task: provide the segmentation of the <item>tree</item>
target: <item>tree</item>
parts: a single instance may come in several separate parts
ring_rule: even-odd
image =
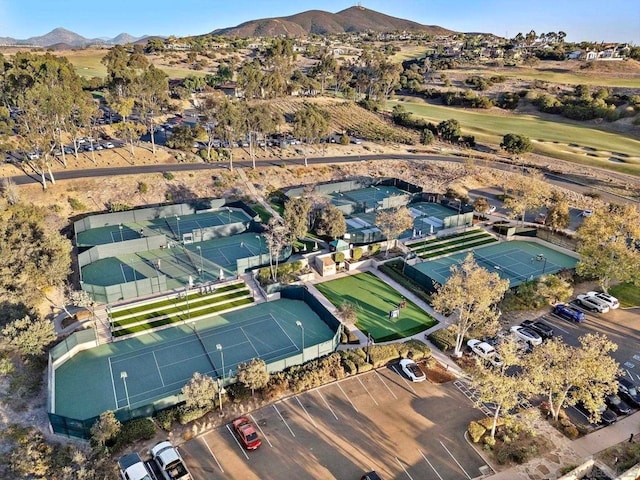
[[[148,124],[148,131],[151,137],[153,154],[155,155],[156,151],[155,147],[154,124],[154,118],[159,114],[161,109],[168,103],[168,82],[166,73],[151,64],[145,69],[141,75],[136,78],[136,88],[135,97],[140,109],[141,118]]]
[[[302,238],[307,234],[309,225],[309,215],[311,208],[311,204],[306,197],[296,197],[288,200],[285,204],[283,218],[290,231],[293,238]]]
[[[375,224],[381,231],[387,242],[385,254],[386,256],[388,253],[390,243],[398,238],[400,234],[409,229],[413,228],[413,219],[410,212],[406,206],[402,206],[394,209],[384,210],[378,213],[375,218]]]
[[[593,277],[599,280],[600,286],[606,292],[612,282],[632,282],[640,285],[640,251],[637,246],[640,240],[640,215],[636,206],[630,204],[624,205],[612,205],[608,208],[596,209],[590,217],[586,218],[577,232],[579,261],[575,269],[579,275]]]
[[[568,227],[570,223],[570,216],[569,203],[566,196],[554,191],[551,196],[549,205],[547,207],[547,213],[545,221],[545,225],[549,227],[554,231],[563,229]]]
[[[435,139],[433,132],[429,129],[428,128],[424,128],[421,132],[420,141],[421,144],[425,145],[429,145],[433,143]]]
[[[218,392],[219,386],[217,382],[211,377],[207,375],[203,375],[199,372],[195,372],[189,382],[183,386],[181,392],[185,400],[187,408],[192,409],[207,409],[213,407],[215,397]]]
[[[526,211],[533,208],[537,208],[545,204],[550,192],[550,188],[541,175],[537,173],[526,175],[512,175],[507,186],[508,196],[504,203],[504,207],[509,210],[514,217],[520,216],[523,226],[525,219]]]
[[[217,99],[216,111],[217,121],[215,128],[216,135],[228,146],[230,165],[230,170],[233,171],[233,144],[237,139],[238,131],[241,129],[242,121],[238,107],[225,96]]]
[[[311,73],[320,77],[321,85],[321,93],[324,94],[327,77],[329,77],[335,74],[338,68],[337,62],[332,54],[328,53],[325,53],[321,55],[318,63],[314,66]]]
[[[339,306],[337,310],[339,316],[343,321],[345,323],[351,323],[355,324],[357,317],[356,306],[352,303],[347,301],[343,301]]]
[[[167,142],[167,146],[170,148],[187,151],[191,151],[193,147],[196,136],[194,135],[194,131],[190,126],[186,125],[176,125],[173,129],[171,136]]]
[[[274,216],[270,218],[263,235],[269,251],[270,266],[272,279],[275,283],[277,281],[278,263],[283,250],[288,243],[291,233],[288,227],[281,218]]]
[[[456,330],[456,342],[454,354],[461,357],[464,337],[471,328],[490,333],[497,330],[497,320],[499,316],[499,312],[495,305],[502,299],[509,286],[509,281],[501,278],[496,272],[489,273],[486,269],[479,267],[470,252],[461,265],[455,265],[450,268],[451,273],[446,283],[438,287],[432,303],[434,310],[440,313],[453,316]]]
[[[330,117],[328,113],[321,110],[315,105],[305,102],[304,107],[295,113],[294,123],[293,127],[294,135],[304,140],[305,144],[304,154],[305,166],[308,166],[308,145],[315,143],[322,137],[327,134]]]
[[[115,437],[120,431],[122,426],[112,411],[104,411],[92,426],[90,430],[92,439],[98,446],[104,446],[107,442]]]
[[[328,236],[334,239],[338,238],[346,233],[346,223],[343,212],[333,205],[326,205],[317,221],[316,231],[317,235]]]
[[[254,358],[246,363],[239,364],[237,370],[237,380],[247,388],[251,389],[252,395],[253,396],[255,390],[259,390],[263,388],[268,384],[270,376],[267,370],[265,361],[259,358]]]
[[[459,122],[454,119],[451,119],[440,122],[437,126],[437,130],[440,137],[445,141],[449,142],[454,143],[458,141],[461,135],[461,131]]]
[[[485,197],[480,196],[476,198],[473,205],[474,207],[474,211],[480,214],[484,214],[488,212],[491,206],[490,205],[488,201]]]
[[[532,391],[532,386],[528,377],[513,372],[513,368],[521,365],[523,359],[517,340],[509,339],[498,344],[497,351],[502,361],[502,365],[491,366],[483,365],[481,358],[477,357],[477,366],[473,369],[471,374],[473,386],[478,395],[477,403],[493,403],[494,413],[490,436],[494,439],[498,419],[501,413],[510,411],[519,404],[521,396],[527,397]]]
[[[24,355],[35,356],[43,354],[47,346],[57,338],[52,322],[42,319],[37,318],[33,319],[29,316],[25,316],[24,318],[15,320],[11,322],[2,329],[2,333],[6,342]]]
[[[544,395],[553,417],[556,421],[563,405],[573,405],[580,400],[597,417],[597,409],[603,402],[603,395],[617,391],[616,379],[620,365],[608,354],[617,350],[617,345],[601,334],[587,334],[579,338],[580,347],[568,346],[562,339],[555,337],[545,342],[524,358],[523,374],[529,376],[535,392]]]
[[[567,302],[573,295],[573,287],[569,282],[556,275],[544,275],[537,280],[537,292],[548,304],[552,305],[561,302]]]
[[[504,150],[513,155],[521,155],[525,153],[530,152],[533,148],[529,138],[523,135],[509,133],[503,136],[503,140],[500,145]]]

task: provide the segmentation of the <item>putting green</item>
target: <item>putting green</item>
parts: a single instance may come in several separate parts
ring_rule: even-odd
[[[393,340],[410,336],[425,330],[436,324],[436,320],[410,301],[406,301],[406,306],[399,309],[399,317],[390,319],[390,311],[397,309],[401,302],[405,301],[401,294],[371,273],[361,273],[315,285],[316,287],[336,308],[344,302],[352,303],[356,307],[357,319],[356,326],[362,331],[369,334],[377,342]]]

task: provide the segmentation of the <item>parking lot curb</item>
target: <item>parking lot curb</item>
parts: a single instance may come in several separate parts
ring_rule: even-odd
[[[465,440],[480,458],[484,461],[486,465],[491,471],[491,473],[486,473],[474,478],[473,480],[489,478],[497,473],[496,469],[494,467],[485,456],[468,437],[468,433],[466,430],[463,435]]]

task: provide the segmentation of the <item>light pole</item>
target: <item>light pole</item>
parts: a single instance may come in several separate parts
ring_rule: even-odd
[[[262,261],[262,238],[260,235],[256,235],[255,238],[259,240],[259,262],[261,265]]]
[[[118,227],[119,229],[121,240],[122,243],[123,241],[123,225],[120,223]]]
[[[177,230],[178,242],[180,242],[180,227],[179,223],[180,221],[180,217],[176,215],[177,226]]]
[[[229,207],[227,207],[227,209],[229,217],[229,225],[231,222],[231,215],[232,209]]]
[[[540,255],[542,258],[543,262],[542,275],[544,275],[546,270],[547,259],[546,256],[542,255]]]
[[[196,248],[198,250],[200,258],[200,270],[201,280],[203,280],[204,269],[203,268],[203,259],[201,246],[197,245]]]
[[[121,371],[120,374],[120,378],[123,380],[126,398],[127,403],[127,407],[130,411],[130,403],[127,385],[126,378],[127,380],[128,375],[126,371]]]
[[[216,349],[220,352],[222,369],[222,379],[218,378],[219,389],[218,394],[219,392],[219,404],[220,412],[222,412],[222,397],[224,385],[225,371],[224,361],[223,348],[221,344],[216,344]]]
[[[302,322],[298,320],[297,322],[296,320],[296,325],[301,328],[301,337],[302,343],[301,341],[302,348],[301,353],[302,351],[302,360],[303,364],[305,360],[304,345],[304,326]]]

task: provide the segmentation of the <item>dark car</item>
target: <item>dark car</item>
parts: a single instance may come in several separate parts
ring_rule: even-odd
[[[604,404],[603,404],[597,409],[600,413],[600,424],[610,425],[617,422],[617,417],[615,413]],[[588,418],[593,414],[586,408],[582,402],[578,402],[575,406],[579,410]]]
[[[560,317],[578,323],[583,323],[586,319],[585,313],[577,309],[566,304],[556,304],[553,309],[553,313]]]
[[[551,339],[554,335],[554,331],[552,327],[546,323],[542,321],[525,320],[521,324],[521,326],[526,327],[536,332],[544,339]]]
[[[605,401],[608,406],[615,412],[620,415],[625,415],[630,414],[631,410],[630,406],[621,399],[618,395],[614,394],[610,394],[605,397]]]
[[[379,475],[379,474],[374,471],[372,471],[366,474],[361,477],[361,480],[382,480],[382,479]]]
[[[624,399],[626,403],[635,408],[640,408],[640,393],[637,386],[632,382],[625,378],[618,378],[619,387],[618,394]]]

